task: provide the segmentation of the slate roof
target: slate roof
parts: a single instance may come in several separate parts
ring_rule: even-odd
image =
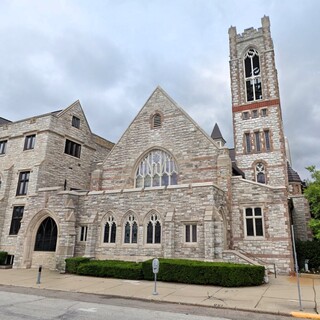
[[[226,142],[223,137],[219,128],[218,124],[216,123],[211,134],[211,138],[214,140],[220,140],[220,139],[224,141],[225,144]]]
[[[232,173],[234,176],[238,176],[241,175],[244,179],[245,177],[245,175],[243,171],[237,167],[235,159],[235,152],[234,148],[230,149],[229,150],[229,155],[231,159],[232,163]]]
[[[0,117],[0,125],[5,125],[3,124],[11,123],[11,121],[4,118]]]
[[[289,182],[300,182],[300,183],[302,182],[300,177],[298,173],[295,170],[294,171],[288,161],[287,165],[287,169],[288,177]]]

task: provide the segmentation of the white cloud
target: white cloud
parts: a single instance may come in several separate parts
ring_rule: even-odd
[[[320,31],[320,21],[318,17],[320,4],[317,0],[295,1],[245,1],[177,0],[96,1],[18,0],[14,1],[2,1],[0,5],[0,35],[2,42],[0,49],[0,100],[2,117],[14,120],[63,108],[80,98],[93,131],[113,141],[118,139],[154,89],[159,84],[210,134],[215,122],[219,123],[220,128],[230,147],[232,143],[232,123],[229,70],[228,26],[235,25],[239,33],[249,27],[259,28],[263,14],[270,16],[278,69],[285,130],[290,142],[294,168],[302,173],[302,177],[306,177],[305,166],[314,164],[320,167],[320,149],[318,145],[320,112],[318,83],[320,75],[318,58]]]

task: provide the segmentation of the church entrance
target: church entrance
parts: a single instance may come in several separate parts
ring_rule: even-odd
[[[34,248],[32,256],[32,267],[37,267],[41,265],[45,268],[51,268],[49,269],[55,268],[56,261],[55,256],[56,252],[57,240],[58,233],[57,226],[54,220],[49,216],[42,221],[37,230],[35,238]]]

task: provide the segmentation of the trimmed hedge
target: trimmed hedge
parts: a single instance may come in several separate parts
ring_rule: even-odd
[[[77,269],[80,264],[82,263],[89,262],[90,260],[90,258],[82,257],[72,257],[74,258],[69,258],[65,259],[66,263],[66,272],[71,273],[77,273]]]
[[[132,279],[134,280],[143,279],[142,271],[142,267],[141,263],[113,260],[93,260],[93,261],[82,263],[78,266],[77,270],[77,274],[83,275],[87,275],[101,277],[107,277],[125,279]]]
[[[159,259],[160,264],[157,279],[160,281],[177,282],[193,284],[216,285],[227,287],[251,286],[263,284],[265,268],[261,266],[219,262],[206,262],[189,260],[167,259]],[[151,280],[155,277],[152,272],[152,260],[143,262],[143,269],[144,279]]]
[[[1,251],[0,252],[0,265],[4,265],[6,260],[6,258],[8,254],[7,252]]]
[[[262,285],[264,278],[264,267],[258,266],[219,262],[206,262],[190,260],[172,259],[159,259],[160,263],[159,272],[157,276],[159,281],[176,282],[192,284],[213,285],[217,285],[227,287],[232,287]],[[87,258],[78,257],[66,259],[66,271],[70,273],[76,273],[80,275],[86,275],[100,277],[107,277],[125,279],[138,280],[142,279],[147,280],[153,280],[154,276],[152,269],[152,259],[141,263],[113,260],[90,260]]]
[[[297,255],[299,267],[299,269],[304,269],[305,267],[305,260],[308,259],[309,261],[308,263],[309,269],[319,269],[320,267],[320,241],[318,240],[314,240],[312,241],[297,241],[296,244]]]

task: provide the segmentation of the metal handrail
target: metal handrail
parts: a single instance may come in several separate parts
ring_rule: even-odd
[[[254,256],[254,255],[247,252],[241,249],[237,248],[236,249],[236,250],[245,255],[256,260],[266,267],[266,265],[268,265],[272,264],[273,266],[275,278],[277,278],[277,274],[276,267],[275,263],[273,263],[267,262],[261,259]]]

